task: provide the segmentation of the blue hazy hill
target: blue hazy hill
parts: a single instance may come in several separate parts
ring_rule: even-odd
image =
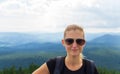
[[[24,44],[34,42],[38,42],[42,43],[47,42],[56,42],[60,41],[61,38],[62,40],[62,33],[25,33],[11,32],[0,32],[0,45],[2,46],[6,45],[4,46],[11,46]]]
[[[4,32],[0,33],[0,51],[1,51],[0,53],[5,52],[5,54],[7,50],[7,53],[15,52],[24,51],[38,51],[40,49],[46,51],[48,51],[50,49],[52,50],[61,49],[59,48],[63,49],[63,47],[61,43],[62,35],[62,33],[53,33],[49,34],[43,33],[23,33],[11,32],[13,33],[9,32]],[[96,46],[100,47],[103,46],[101,47],[108,46],[114,46],[119,47],[120,43],[120,35],[106,34],[103,35],[98,37],[97,37],[91,40],[87,41],[86,46],[91,46],[96,47]],[[118,47],[117,49],[119,49]]]
[[[39,63],[40,60],[38,60],[41,56],[45,58],[48,57],[49,57],[55,54],[57,55],[61,55],[61,54],[65,53],[64,47],[62,46],[61,41],[62,37],[62,33],[47,34],[35,33],[18,33],[14,32],[16,33],[0,33],[0,64],[1,64],[0,68],[9,67],[7,66],[15,65],[24,66],[24,65],[26,66],[31,63],[33,62],[37,63],[35,62]],[[115,34],[105,34],[103,35],[98,36],[95,38],[89,39],[89,41],[87,41],[86,46],[84,50],[84,53],[87,58],[93,59],[96,63],[97,65],[104,66],[108,68],[112,68],[120,70],[120,67],[116,67],[119,66],[119,62],[118,58],[120,57],[120,46],[117,45],[120,45],[120,36]],[[24,61],[24,63],[22,62],[20,61]],[[89,36],[90,38],[90,35]],[[117,49],[119,50],[116,50]]]
[[[116,35],[106,34],[105,35],[98,37],[90,41],[92,43],[96,43],[108,45],[120,45],[120,35]]]

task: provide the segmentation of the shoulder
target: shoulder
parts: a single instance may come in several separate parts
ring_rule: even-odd
[[[52,58],[46,61],[47,65],[52,64],[54,64],[56,62],[56,58]]]
[[[52,65],[53,67],[56,63],[56,60],[60,60],[64,58],[65,57],[59,56],[57,56],[57,57],[49,59],[46,63],[47,63],[47,66]]]
[[[45,63],[42,65],[31,74],[50,74],[48,69],[46,63]]]
[[[48,59],[50,60],[46,61],[46,63],[42,64],[39,68],[35,70],[32,74],[52,74],[54,70],[55,64],[56,63],[55,58],[51,58],[53,59]]]
[[[56,61],[56,58],[53,58],[49,59],[46,63],[49,70],[52,69],[54,69]]]
[[[57,56],[57,57],[49,59],[46,63],[49,71],[51,73],[49,74],[53,74],[54,70],[56,66],[56,62],[59,62],[60,63],[62,59],[63,61],[64,57],[60,56]]]
[[[51,73],[49,74],[53,74],[55,67],[57,58],[58,59],[60,60],[62,57],[58,57],[60,56],[53,58],[49,59],[46,63],[49,71]]]
[[[83,61],[87,64],[94,64],[94,61],[89,59],[83,59]]]
[[[83,62],[86,68],[86,69],[91,70],[89,69],[94,69],[95,67],[94,61],[93,61],[89,59],[83,59]]]
[[[96,68],[94,61],[89,59],[83,59],[83,61],[86,67],[89,68]]]
[[[94,74],[98,74],[98,72],[95,64],[93,60],[87,59],[83,59],[83,61],[84,61],[87,72],[92,72]]]

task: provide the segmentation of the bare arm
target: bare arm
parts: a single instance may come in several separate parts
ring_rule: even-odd
[[[42,66],[41,66],[36,70],[31,74],[50,74],[47,66],[45,62]]]

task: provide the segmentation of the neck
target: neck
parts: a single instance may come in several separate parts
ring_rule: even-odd
[[[65,60],[67,64],[75,66],[73,65],[76,65],[83,63],[82,62],[82,58],[79,56],[66,56]]]

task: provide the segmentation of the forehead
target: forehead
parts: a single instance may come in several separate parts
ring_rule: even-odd
[[[80,38],[84,39],[84,35],[83,31],[77,30],[69,30],[71,31],[66,31],[65,39],[66,38]]]

